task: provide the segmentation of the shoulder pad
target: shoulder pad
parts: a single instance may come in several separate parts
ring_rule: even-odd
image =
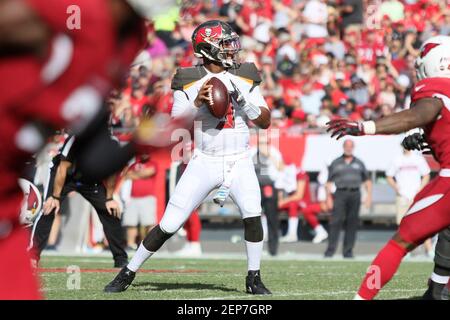
[[[204,77],[207,73],[202,66],[195,66],[197,67],[178,68],[172,80],[171,87],[172,90],[183,90],[187,89],[190,85]]]
[[[254,86],[258,86],[262,81],[262,79],[260,75],[260,71],[259,71],[254,63],[242,63],[235,68],[229,69],[230,73],[239,77],[243,78],[248,81],[252,81],[252,85]]]

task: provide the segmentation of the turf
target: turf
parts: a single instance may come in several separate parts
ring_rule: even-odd
[[[111,269],[111,260],[106,258],[66,257],[45,257],[41,262],[41,276],[46,299],[84,299],[88,300],[99,299],[253,299],[258,298],[244,293],[244,279],[246,272],[246,262],[242,260],[171,259],[152,259],[145,264],[142,272],[138,274],[133,284],[126,292],[117,294],[106,294],[102,292],[103,287],[115,276],[117,269]],[[355,292],[369,263],[354,261],[279,261],[270,260],[263,261],[262,270],[263,280],[273,293],[270,299],[351,299]],[[417,297],[423,293],[426,288],[426,281],[432,269],[432,264],[425,262],[411,262],[405,261],[394,278],[379,294],[378,299],[405,299]],[[77,276],[67,272],[67,266],[76,266],[81,269],[79,285],[77,290]]]

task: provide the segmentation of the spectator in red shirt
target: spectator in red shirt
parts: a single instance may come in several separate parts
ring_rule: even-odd
[[[157,172],[157,166],[155,162],[151,161],[148,155],[141,155],[129,168],[124,176],[131,181],[131,186],[130,197],[125,203],[125,208],[122,220],[123,226],[127,228],[127,240],[128,248],[135,250],[137,247],[136,240],[139,234],[142,240],[145,235],[156,223],[156,218],[157,202],[155,194],[155,176]],[[140,235],[138,231],[138,226],[141,226]]]
[[[281,85],[283,92],[283,99],[286,105],[293,107],[299,107],[299,100],[302,94],[302,88],[305,82],[299,70],[295,70],[292,77],[286,77],[279,80],[279,84]]]

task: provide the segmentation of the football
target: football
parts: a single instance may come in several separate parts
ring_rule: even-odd
[[[209,110],[213,116],[219,119],[223,118],[227,114],[230,103],[230,98],[227,87],[225,85],[222,81],[215,77],[212,77],[208,82],[208,84],[212,85],[212,101],[213,101],[212,105],[207,104]]]

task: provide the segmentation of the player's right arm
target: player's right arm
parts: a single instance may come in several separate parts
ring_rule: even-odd
[[[336,136],[338,140],[345,135],[350,135],[357,136],[369,134],[398,134],[419,127],[423,127],[434,121],[440,113],[443,106],[442,100],[435,98],[423,98],[413,103],[410,109],[399,112],[382,118],[375,121],[356,122],[345,119],[340,119],[329,121],[327,131],[332,133],[332,137]]]
[[[64,186],[67,175],[68,170],[72,164],[71,162],[65,160],[61,160],[56,171],[53,188],[53,193],[48,198],[45,202],[43,206],[43,214],[46,215],[50,214],[54,209],[56,214],[58,214],[60,209],[60,199],[62,190]]]
[[[395,134],[405,132],[412,129],[426,126],[437,118],[443,106],[442,100],[435,98],[423,98],[412,104],[410,109],[385,117],[375,121],[376,129],[376,134]]]
[[[171,116],[175,118],[182,117],[188,117],[193,116],[198,109],[205,103],[210,103],[211,95],[212,85],[208,85],[206,81],[200,89],[194,101],[189,101],[188,97],[184,91],[178,90],[174,91],[173,95],[174,103],[172,109]]]
[[[192,117],[201,106],[205,103],[211,103],[212,99],[212,85],[209,85],[207,80],[199,89],[196,95],[192,94],[193,95],[188,94],[197,86],[197,82],[207,74],[204,68],[193,67],[191,68],[178,68],[172,80],[171,87],[173,91],[174,104],[173,105],[171,115],[173,118],[186,117]]]

